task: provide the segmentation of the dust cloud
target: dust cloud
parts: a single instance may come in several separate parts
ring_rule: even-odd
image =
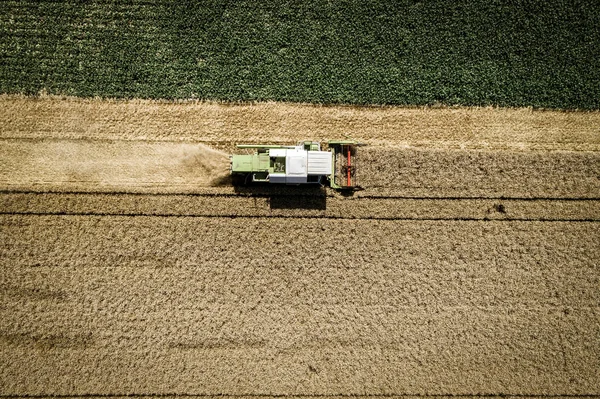
[[[4,160],[0,176],[0,186],[11,189],[34,187],[38,190],[112,191],[171,192],[193,192],[198,188],[225,184],[229,176],[229,160],[228,155],[199,143],[129,141],[65,140],[41,141],[8,141],[0,149],[0,158]]]
[[[229,155],[223,152],[214,149],[202,144],[192,144],[179,147],[179,154],[174,154],[176,158],[180,158],[182,164],[191,171],[203,176],[208,186],[218,186],[223,185],[229,181]]]

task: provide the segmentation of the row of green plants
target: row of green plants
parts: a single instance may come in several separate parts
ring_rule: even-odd
[[[427,104],[521,106],[590,109],[600,109],[600,2],[551,0],[547,1],[443,0],[422,1],[406,0],[317,0],[306,2],[275,0],[211,0],[195,1],[145,0],[109,1],[5,0],[0,5],[0,92],[34,94],[41,92],[81,96],[163,98],[196,98],[229,101],[258,101],[269,100],[322,103],[422,105]]]

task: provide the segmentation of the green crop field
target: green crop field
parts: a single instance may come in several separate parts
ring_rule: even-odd
[[[275,100],[301,102],[368,104],[442,104],[520,106],[591,109],[600,109],[600,1],[514,1],[467,0],[407,1],[322,0],[299,2],[278,0],[250,1],[207,0],[203,1],[138,0],[128,1],[16,1],[0,2],[0,92],[34,94],[41,92],[81,96],[163,98],[196,98],[235,101]]]

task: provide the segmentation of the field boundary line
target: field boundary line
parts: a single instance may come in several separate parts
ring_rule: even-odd
[[[13,216],[78,216],[101,217],[126,217],[130,218],[141,217],[176,218],[210,218],[214,219],[218,218],[227,219],[325,219],[348,220],[372,220],[395,221],[471,221],[496,222],[561,222],[594,223],[600,223],[600,219],[580,219],[556,218],[552,219],[536,218],[487,218],[465,217],[356,217],[348,217],[329,215],[204,215],[165,213],[120,213],[98,212],[6,212],[0,211],[0,215]]]
[[[313,398],[357,398],[364,397],[375,398],[379,397],[386,398],[409,398],[413,397],[426,398],[444,398],[448,397],[457,398],[488,398],[492,397],[513,398],[599,398],[600,394],[519,394],[497,393],[459,394],[424,394],[420,393],[414,394],[352,394],[347,393],[343,394],[225,394],[221,393],[211,394],[170,393],[110,394],[112,393],[98,394],[53,394],[45,395],[41,394],[11,395],[0,395],[0,398],[78,398],[101,397],[107,398],[152,397],[162,398],[173,397],[198,397],[205,398],[209,397],[236,398]]]
[[[75,190],[65,191],[46,191],[11,189],[0,189],[0,195],[20,194],[37,195],[71,195],[94,196],[104,195],[107,196],[121,196],[176,197],[231,197],[254,198],[267,198],[279,196],[284,197],[290,196],[297,197],[320,198],[330,198],[343,199],[333,194],[318,195],[309,193],[280,192],[268,193],[233,193],[229,192],[221,193],[215,192],[197,193],[149,192],[105,191],[79,191]],[[342,198],[348,201],[367,200],[390,199],[424,201],[430,200],[443,201],[458,201],[477,200],[532,201],[600,201],[600,197],[522,197],[500,196],[433,196],[377,195],[359,195],[355,197]]]

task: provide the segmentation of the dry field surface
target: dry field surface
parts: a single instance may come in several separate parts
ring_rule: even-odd
[[[1,397],[238,396],[371,396],[494,396],[543,397],[600,395],[600,114],[482,108],[384,108],[318,107],[308,105],[129,102],[0,96],[0,393]],[[283,187],[230,187],[226,154],[238,143],[289,143],[301,139],[331,140],[346,135],[368,143],[359,154],[359,174],[364,190],[349,198],[326,189]]]

